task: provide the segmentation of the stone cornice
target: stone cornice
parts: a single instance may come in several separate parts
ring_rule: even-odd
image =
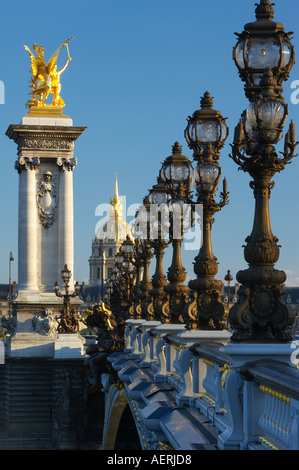
[[[24,149],[28,150],[32,150],[36,149],[41,150],[62,150],[66,151],[73,150],[74,143],[82,134],[85,131],[86,127],[63,126],[19,125],[15,125],[11,124],[5,134],[18,145],[18,152]]]
[[[12,124],[7,128],[6,134],[9,138],[14,140],[16,142],[19,137],[42,138],[68,138],[74,141],[78,139],[85,130],[87,127],[66,126],[61,126],[27,125],[21,125],[23,124],[16,125]]]

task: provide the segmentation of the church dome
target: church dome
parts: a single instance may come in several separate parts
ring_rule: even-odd
[[[95,237],[98,241],[109,242],[109,241],[113,242],[117,242],[117,241],[121,242],[127,239],[127,234],[132,239],[131,229],[128,223],[123,220],[117,220],[111,218],[99,227],[96,233],[96,237]]]
[[[100,225],[96,233],[95,239],[96,241],[111,242],[118,242],[120,243],[126,240],[127,236],[133,239],[131,228],[129,224],[122,219],[123,215],[122,208],[122,201],[118,194],[118,182],[116,177],[115,182],[115,191],[114,198],[110,200],[111,209],[109,214],[109,218],[104,224]]]

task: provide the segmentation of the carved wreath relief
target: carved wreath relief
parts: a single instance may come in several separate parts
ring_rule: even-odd
[[[37,200],[38,214],[41,222],[44,227],[48,228],[53,225],[56,217],[56,213],[57,199],[55,179],[50,171],[46,171],[38,181],[37,184]]]

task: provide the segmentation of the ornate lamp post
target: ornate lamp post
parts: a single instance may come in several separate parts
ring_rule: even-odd
[[[63,298],[64,304],[63,310],[62,310],[58,328],[58,332],[63,334],[68,333],[77,333],[79,329],[79,323],[78,319],[75,314],[75,312],[71,310],[71,298],[75,297],[79,295],[80,287],[78,281],[76,282],[74,290],[70,293],[69,283],[71,278],[72,273],[71,273],[66,264],[61,272],[61,273],[64,284],[64,292],[60,291],[58,281],[56,281],[54,289],[56,296]]]
[[[146,319],[151,320],[152,315],[149,309],[151,302],[151,297],[150,292],[152,288],[152,284],[150,278],[149,271],[150,261],[153,256],[151,241],[143,240],[141,245],[142,249],[143,269],[143,275],[142,280],[140,284],[140,291],[138,294],[138,296],[141,301],[141,317]]]
[[[123,273],[126,283],[126,299],[128,303],[131,297],[136,275],[135,268],[133,263],[134,257],[134,245],[131,239],[127,236],[126,240],[122,243],[121,250],[122,254],[123,252],[124,259],[122,263]]]
[[[11,265],[12,261],[14,261],[13,253],[11,252],[10,251],[9,260],[9,289],[8,304],[9,318],[11,318],[12,314],[12,291],[11,274]]]
[[[137,296],[141,291],[140,286],[142,279],[143,266],[142,251],[140,244],[140,239],[136,238],[134,246],[134,252],[132,262],[135,268],[135,283],[132,289],[132,295],[130,298],[130,304],[128,309],[129,311],[129,318],[134,319],[141,318],[141,299]]]
[[[113,292],[113,282],[111,281],[109,281],[108,286],[106,290],[106,293],[104,297],[104,302],[108,304],[109,304],[111,296],[111,295]]]
[[[105,254],[102,241],[101,243],[100,241],[100,248],[101,266],[101,299],[103,302],[104,298],[104,270],[105,258]]]
[[[228,300],[227,299],[228,308],[229,310],[230,298],[230,284],[233,279],[233,275],[232,277],[231,272],[232,271],[228,270],[226,276],[225,274],[224,280],[227,281],[228,292],[227,293],[227,298]]]
[[[111,281],[110,280],[109,286],[110,290],[109,291],[110,295],[109,302],[114,314],[117,318],[122,318],[123,316],[122,303],[122,295],[121,291],[119,287],[119,270],[115,261],[115,266],[114,266],[110,277]]]
[[[111,278],[114,284],[114,289],[115,295],[117,292],[117,296],[119,301],[121,305],[120,304],[120,308],[123,302],[123,295],[124,283],[121,276],[122,272],[122,268],[123,256],[121,252],[121,250],[119,250],[119,251],[115,256],[115,265],[111,275]]]
[[[273,21],[274,11],[273,6],[269,1],[261,0],[256,9],[257,21],[245,26],[245,30],[239,37],[234,57],[242,79],[246,83],[245,90],[251,104],[243,114],[236,128],[231,156],[240,169],[248,173],[253,179],[250,184],[255,196],[255,213],[252,234],[247,237],[243,255],[250,268],[237,273],[237,279],[240,284],[238,303],[233,306],[229,314],[229,321],[233,332],[232,341],[241,342],[250,341],[259,342],[274,341],[287,342],[291,340],[289,328],[294,320],[287,306],[282,303],[283,291],[282,285],[286,280],[285,272],[273,268],[279,257],[278,239],[272,233],[270,221],[269,198],[274,185],[272,179],[276,172],[281,172],[294,156],[296,146],[295,127],[292,121],[286,136],[282,157],[278,156],[275,146],[279,141],[287,118],[288,110],[282,95],[282,82],[287,79],[294,62],[294,50],[289,38],[290,34],[286,34],[282,25]]]
[[[168,188],[159,176],[157,180],[157,184],[154,185],[149,192],[149,200],[152,209],[151,214],[152,220],[150,221],[151,239],[151,244],[153,248],[156,260],[156,265],[155,272],[152,278],[152,288],[149,293],[151,296],[151,303],[148,308],[149,320],[153,320],[158,319],[159,310],[162,304],[162,301],[165,294],[163,287],[167,284],[166,277],[163,270],[163,258],[165,250],[169,244],[165,238],[165,229],[164,224],[165,222],[164,211],[167,206],[168,198],[169,200]]]
[[[142,207],[141,205],[136,214],[136,228],[141,238],[138,248],[138,253],[143,269],[142,279],[139,285],[137,296],[136,294],[137,299],[135,311],[136,313],[136,318],[145,318],[150,321],[152,315],[150,311],[151,299],[150,291],[152,287],[149,272],[150,261],[153,256],[152,247],[150,237],[150,205],[149,196],[145,196]]]
[[[119,251],[115,256],[115,264],[112,271],[109,284],[107,289],[107,293],[109,297],[109,302],[112,309],[117,320],[118,325],[124,324],[124,321],[130,317],[130,313],[132,290],[135,279],[135,271],[133,263],[134,259],[133,257],[134,253],[134,244],[131,239],[128,237],[122,244]]]
[[[128,236],[127,238],[123,243],[115,257],[115,268],[112,274],[112,279],[119,293],[122,303],[122,308],[125,313],[126,311],[125,317],[128,313],[129,303],[135,278],[134,266],[132,262],[133,260],[133,256],[134,246],[132,242]]]
[[[186,273],[181,261],[181,248],[183,232],[183,203],[190,204],[190,199],[192,175],[192,165],[188,158],[182,154],[182,149],[178,142],[175,142],[172,149],[173,151],[172,155],[166,158],[162,165],[160,176],[169,189],[170,198],[168,202],[170,210],[170,237],[173,250],[172,263],[168,270],[167,276],[168,282],[164,289],[166,294],[166,298],[163,302],[160,309],[160,317],[163,323],[178,322],[183,323],[182,313],[185,305],[188,301],[189,287],[183,284],[186,278]]]
[[[194,171],[194,184],[197,194],[197,203],[203,205],[202,236],[202,245],[194,263],[194,271],[197,277],[189,282],[191,300],[184,310],[184,318],[189,329],[206,329],[213,328],[222,329],[222,321],[224,314],[224,308],[219,299],[223,283],[213,277],[218,273],[218,262],[212,251],[211,234],[211,228],[214,221],[213,216],[227,204],[228,198],[226,179],[223,180],[223,189],[220,202],[216,203],[214,198],[221,174],[219,163],[220,150],[224,145],[228,135],[228,128],[225,121],[220,112],[213,109],[213,100],[207,91],[201,101],[201,108],[193,113],[193,116],[188,118],[188,124],[184,134],[189,146],[194,152],[193,158],[196,163],[196,167]]]

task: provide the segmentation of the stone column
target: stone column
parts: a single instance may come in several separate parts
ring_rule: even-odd
[[[37,218],[36,195],[36,172],[39,161],[38,157],[32,158],[24,158],[20,157],[16,162],[15,166],[19,174],[19,209],[18,259],[18,287],[20,291],[24,290],[29,293],[37,293],[38,288],[37,283]]]
[[[104,283],[105,279],[107,279],[107,275],[106,260],[106,256],[104,250],[103,252],[103,257],[102,264],[103,262],[103,267],[101,275],[102,282]]]
[[[73,171],[77,163],[77,159],[73,158],[68,160],[64,158],[57,158],[57,164],[60,169],[60,190],[58,208],[58,270],[57,277],[62,287],[61,271],[66,263],[72,274],[70,285],[73,285],[74,257],[74,233],[73,228],[74,224],[73,217],[73,213],[74,209],[73,204]]]

